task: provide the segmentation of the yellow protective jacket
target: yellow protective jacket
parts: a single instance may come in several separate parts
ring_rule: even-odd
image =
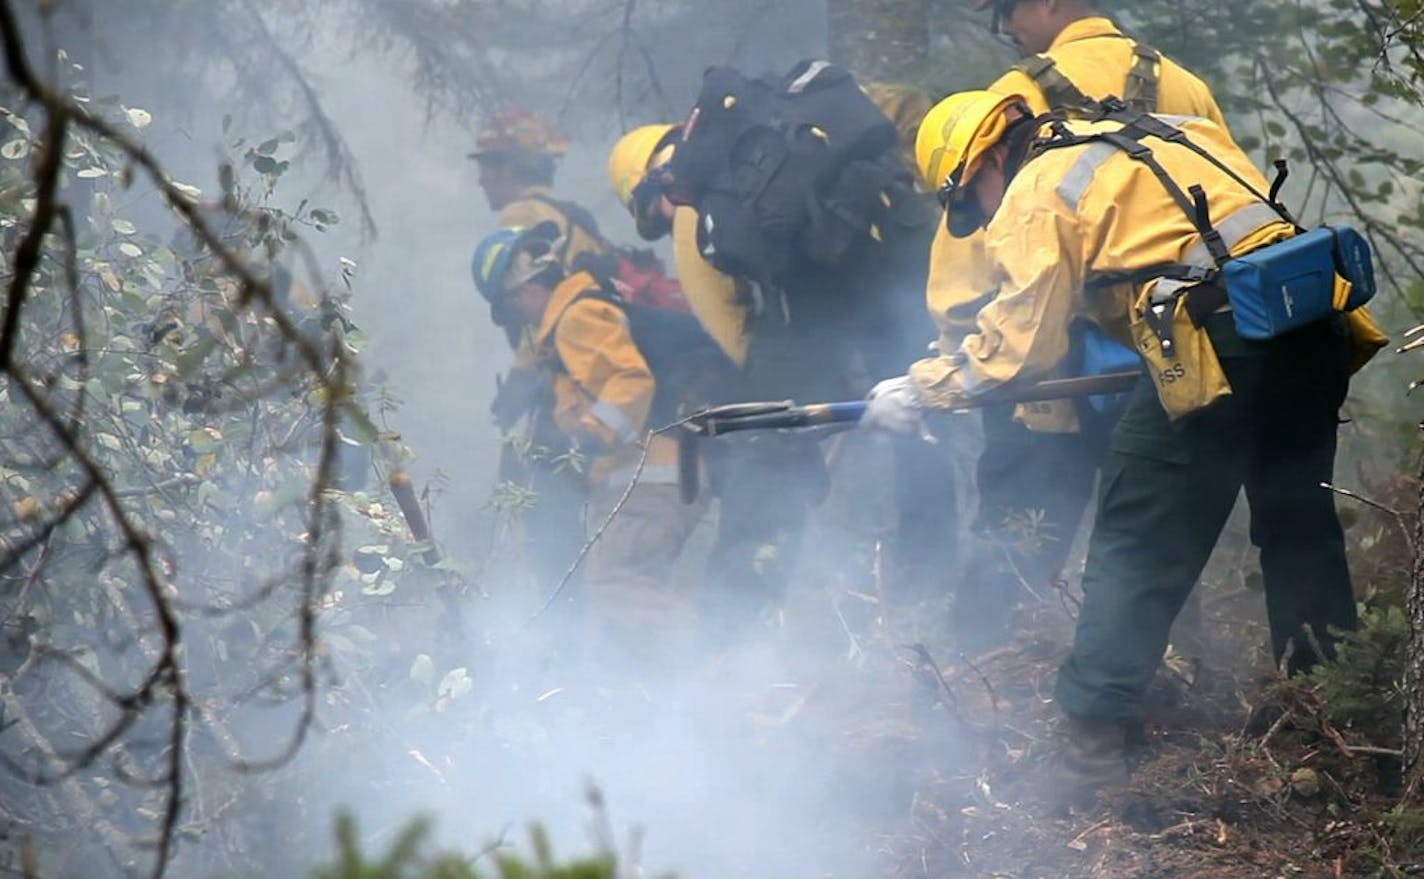
[[[697,213],[694,208],[683,206],[675,210],[672,232],[676,273],[686,298],[703,329],[739,367],[744,365],[748,342],[746,327],[749,310],[748,300],[736,279],[721,272],[704,259],[697,246]]]
[[[597,281],[585,271],[570,275],[554,289],[531,341],[539,366],[553,375],[556,424],[582,447],[595,450],[588,471],[590,484],[619,483],[629,480],[638,461],[655,390],[655,380],[647,362],[636,346],[623,311],[609,302],[585,294],[598,291]],[[651,437],[648,458],[641,478],[644,483],[676,483],[676,443],[660,435]]]
[[[927,306],[940,331],[940,351],[950,352],[959,346],[965,334],[974,330],[977,311],[994,295],[985,263],[983,234],[955,240],[941,223],[932,246],[926,294]],[[1125,93],[1128,76],[1134,65],[1134,43],[1104,17],[1091,17],[1074,22],[1061,31],[1045,55],[1053,59],[1056,69],[1086,95],[1096,99]],[[1204,82],[1171,60],[1164,57],[1158,66],[1157,101],[1158,113],[1206,117],[1226,129],[1221,111]],[[1073,407],[1062,403],[1020,408],[1019,417],[1033,429],[1048,432],[1072,432],[1078,427]],[[1053,109],[1036,81],[1020,70],[1011,70],[988,87],[994,93],[1023,95],[1034,114],[1044,113]]]
[[[550,220],[558,226],[561,236],[567,236],[567,243],[562,262],[566,270],[571,272],[573,262],[584,253],[597,254],[603,252],[603,244],[576,224],[571,224],[569,218],[556,205],[556,201],[547,187],[533,186],[527,188],[515,199],[504,206],[498,213],[497,224],[499,228],[531,227]],[[515,347],[514,370],[533,368],[535,357],[531,342],[526,335]]]
[[[587,230],[574,223],[557,206],[557,201],[546,187],[534,186],[526,189],[515,199],[507,204],[499,211],[497,220],[499,228],[530,227],[546,221],[553,221],[558,227],[561,234],[568,237],[563,259],[564,267],[571,271],[574,260],[584,253],[602,253],[604,245]]]
[[[1155,377],[1165,407],[1175,417],[1197,410],[1229,390],[1204,332],[1193,327],[1180,300],[1175,328],[1179,352],[1175,361],[1163,365],[1160,346],[1138,317],[1147,285],[1087,286],[1093,277],[1174,262],[1204,263],[1205,245],[1190,219],[1147,166],[1108,144],[1097,142],[1048,150],[1027,162],[1011,182],[983,237],[995,297],[977,313],[975,329],[954,349],[915,364],[910,371],[933,406],[952,407],[965,398],[1012,381],[1031,381],[1049,374],[1068,353],[1070,322],[1089,318],[1114,337],[1142,353]],[[1148,137],[1143,142],[1172,179],[1184,190],[1196,183],[1205,188],[1212,220],[1232,253],[1240,254],[1294,234],[1292,227],[1227,174],[1187,148]],[[1263,193],[1269,188],[1263,176],[1220,126],[1200,117],[1166,117],[1192,140]],[[1069,123],[1074,133],[1117,128],[1117,123]],[[1163,368],[1182,375],[1157,375]]]

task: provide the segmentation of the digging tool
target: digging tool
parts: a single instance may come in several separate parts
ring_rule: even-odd
[[[394,496],[414,539],[421,542],[428,542],[433,540],[429,524],[416,495],[411,479],[405,471],[394,468],[389,475],[388,484]],[[422,555],[427,564],[436,565],[442,560],[438,550],[432,544]]]
[[[712,407],[693,414],[677,425],[679,495],[685,504],[693,502],[699,494],[700,453],[698,440],[734,432],[750,430],[819,428],[831,432],[853,428],[864,413],[867,403],[863,400],[799,405],[788,401],[740,403]],[[968,400],[958,411],[1005,403],[1023,403],[1121,393],[1135,387],[1143,372],[1134,370],[1091,376],[1045,380],[1033,384],[999,389]]]

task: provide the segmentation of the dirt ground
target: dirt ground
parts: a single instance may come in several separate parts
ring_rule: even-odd
[[[834,605],[827,631],[838,630],[847,651],[829,666],[836,682],[759,715],[773,737],[778,726],[824,723],[838,730],[834,760],[849,774],[889,765],[904,767],[904,777],[888,781],[892,804],[868,840],[888,877],[1214,877],[1352,877],[1424,874],[1424,863],[1409,864],[1384,816],[1397,803],[1398,753],[1370,741],[1362,731],[1332,725],[1317,691],[1282,680],[1271,664],[1254,560],[1241,530],[1228,536],[1201,585],[1205,646],[1196,662],[1170,653],[1151,694],[1152,708],[1127,789],[1113,792],[1082,813],[1056,814],[1046,801],[1045,781],[1062,722],[1051,697],[1056,670],[1071,645],[1076,589],[1066,582],[1021,607],[1014,642],[974,658],[961,656],[927,624],[944,608],[900,608],[874,591],[838,586],[820,597]]]

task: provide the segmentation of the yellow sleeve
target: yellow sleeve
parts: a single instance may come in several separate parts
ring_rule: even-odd
[[[1019,70],[1011,69],[989,86],[987,90],[1002,95],[1017,94],[1023,96],[1034,115],[1046,113],[1051,109],[1041,89],[1031,77]]]
[[[652,403],[655,387],[654,378],[644,358],[635,346],[624,315],[615,305],[585,298],[571,305],[560,318],[554,336],[555,348],[568,382],[556,386],[556,421],[563,430],[576,437],[591,439],[608,446],[636,442],[642,434]]]
[[[1162,113],[1198,116],[1205,117],[1218,125],[1225,131],[1229,131],[1222,112],[1208,85],[1200,78],[1170,59],[1164,57],[1160,64],[1159,107]]]
[[[911,374],[931,407],[952,408],[968,396],[973,396],[1015,380],[1047,374],[1062,360],[1069,350],[1068,324],[1083,309],[1080,302],[1083,273],[1083,247],[1076,219],[1054,200],[1045,203],[1034,186],[1023,186],[1000,206],[998,216],[1006,219],[990,225],[986,233],[986,254],[996,277],[998,294],[977,313],[976,331],[966,336],[958,348],[912,365]]]
[[[1216,124],[1225,132],[1230,131],[1223,114],[1213,95],[1206,86],[1202,84],[1202,94],[1203,110],[1201,114]]]
[[[679,207],[674,215],[673,240],[675,266],[679,282],[695,316],[706,332],[738,366],[744,365],[748,341],[745,329],[747,310],[740,297],[735,279],[719,271],[704,259],[698,250],[696,238],[697,212],[691,207]]]
[[[926,292],[926,306],[940,331],[939,348],[944,353],[958,348],[965,336],[975,331],[977,313],[992,297],[994,282],[984,246],[984,236],[982,231],[963,239],[952,237],[942,221],[938,226],[931,247]]]

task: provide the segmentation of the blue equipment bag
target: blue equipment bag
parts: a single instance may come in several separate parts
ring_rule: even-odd
[[[1231,304],[1237,331],[1244,339],[1269,339],[1323,318],[1335,310],[1347,311],[1365,304],[1374,295],[1375,287],[1369,244],[1350,227],[1320,227],[1223,263],[1220,276]],[[1350,282],[1349,295],[1345,302],[1336,302],[1336,274]]]
[[[1342,311],[1351,311],[1369,302],[1377,291],[1370,245],[1365,237],[1349,226],[1332,227],[1335,234],[1335,253],[1336,271],[1352,285]]]
[[[1095,376],[1141,369],[1142,360],[1135,350],[1118,342],[1094,324],[1086,324],[1079,335],[1078,342],[1081,352],[1080,376]],[[1106,414],[1122,412],[1126,405],[1130,393],[1093,395],[1088,398],[1090,404],[1096,411]]]

